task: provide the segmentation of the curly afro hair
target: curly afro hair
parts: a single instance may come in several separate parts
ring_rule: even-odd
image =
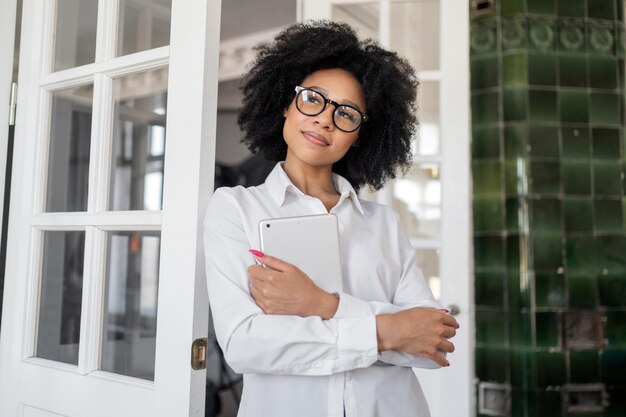
[[[309,75],[319,70],[335,68],[342,69],[352,74],[361,84],[365,93],[368,120],[360,128],[358,146],[350,148],[347,154],[333,166],[333,171],[343,176],[358,190],[364,184],[375,190],[381,189],[387,180],[394,178],[398,169],[407,169],[411,160],[411,139],[417,127],[415,103],[418,83],[414,70],[409,63],[394,52],[384,49],[371,39],[360,41],[351,27],[346,24],[321,20],[296,24],[289,27],[277,35],[272,43],[255,47],[257,54],[240,87],[243,94],[243,106],[238,117],[238,123],[245,135],[242,141],[254,153],[275,161],[284,160],[288,148],[282,137],[284,121],[283,112],[295,97],[294,87],[299,84]]]

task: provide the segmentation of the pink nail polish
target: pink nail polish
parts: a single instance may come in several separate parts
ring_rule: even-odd
[[[259,257],[263,257],[265,256],[263,252],[258,251],[258,250],[251,249],[248,251],[254,255],[254,256]]]
[[[437,310],[445,313],[449,313],[449,310],[444,308],[443,309],[439,309]]]

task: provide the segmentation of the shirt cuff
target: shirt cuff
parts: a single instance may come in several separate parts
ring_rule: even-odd
[[[341,354],[347,354],[351,355],[356,354],[360,357],[355,361],[364,363],[356,363],[357,366],[365,366],[370,364],[377,359],[378,353],[375,316],[371,315],[370,316],[361,318],[345,318],[338,320],[338,347]]]
[[[374,316],[370,305],[371,304],[366,301],[342,292],[336,293],[339,298],[339,302],[337,310],[333,318],[338,319],[354,317],[361,317]]]

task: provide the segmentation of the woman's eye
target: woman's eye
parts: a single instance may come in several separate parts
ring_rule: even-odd
[[[338,109],[337,113],[339,117],[344,118],[352,122],[356,121],[356,114],[355,116],[352,112],[340,109]]]

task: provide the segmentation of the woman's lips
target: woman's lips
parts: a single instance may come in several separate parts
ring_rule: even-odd
[[[308,131],[302,131],[303,137],[309,142],[316,145],[321,146],[329,146],[330,144],[326,138],[314,132]]]

